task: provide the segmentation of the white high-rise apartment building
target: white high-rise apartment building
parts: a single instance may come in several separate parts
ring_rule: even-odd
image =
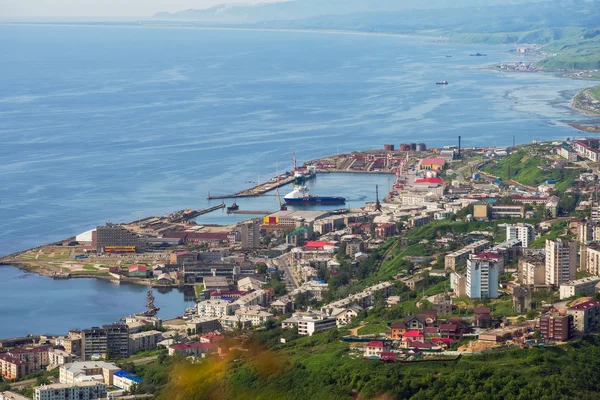
[[[530,242],[535,239],[535,231],[533,225],[522,223],[518,223],[520,224],[507,225],[506,238],[507,241],[515,239],[521,241],[523,249],[529,247]]]
[[[577,242],[563,239],[557,239],[555,240],[546,240],[546,279],[545,281],[546,285],[552,285],[557,287],[575,279],[577,264]]]
[[[503,259],[498,253],[479,253],[471,255],[467,262],[466,293],[467,297],[472,298],[498,298],[499,279],[500,271],[503,267]]]

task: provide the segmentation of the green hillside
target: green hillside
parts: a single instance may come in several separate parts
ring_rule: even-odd
[[[538,63],[540,67],[553,70],[564,69],[587,70],[600,69],[600,29],[588,30],[577,35],[555,41],[545,47],[544,51],[551,54],[556,54],[545,59]]]

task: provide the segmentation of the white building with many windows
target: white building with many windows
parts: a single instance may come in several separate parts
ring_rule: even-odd
[[[97,382],[85,382],[72,385],[59,383],[39,386],[34,388],[34,400],[93,400],[106,398],[107,394],[107,388],[106,384]]]
[[[311,336],[317,332],[333,329],[337,327],[337,319],[332,317],[322,316],[305,316],[298,318],[297,322],[298,328],[298,334]]]
[[[515,240],[521,241],[523,248],[529,248],[529,243],[535,239],[535,230],[533,226],[529,224],[519,223],[520,224],[507,225],[506,237],[506,241]]]
[[[499,278],[500,273],[503,268],[503,259],[498,253],[479,253],[471,255],[467,263],[466,288],[466,295],[470,298],[498,298]]]

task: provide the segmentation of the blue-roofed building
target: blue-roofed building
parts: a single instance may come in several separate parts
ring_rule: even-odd
[[[118,388],[131,392],[132,385],[140,384],[142,381],[142,379],[134,374],[123,370],[120,370],[114,374],[113,385]]]

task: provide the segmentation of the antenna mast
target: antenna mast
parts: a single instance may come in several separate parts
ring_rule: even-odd
[[[378,191],[378,185],[376,185],[376,200],[375,211],[377,211],[381,212],[382,211],[381,204],[379,200]]]

